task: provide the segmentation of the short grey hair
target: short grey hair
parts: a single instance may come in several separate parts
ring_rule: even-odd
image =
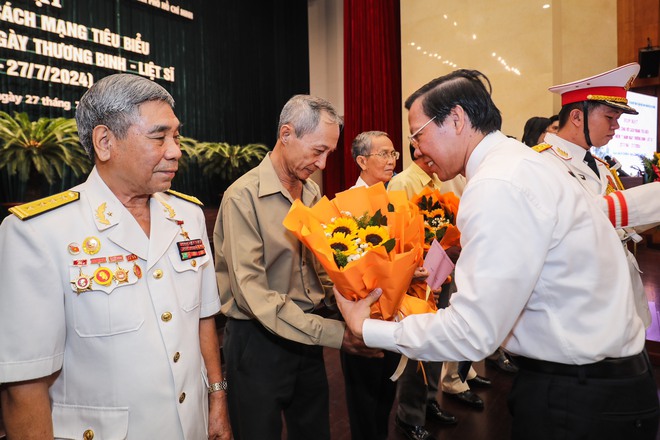
[[[162,101],[168,103],[173,110],[175,104],[174,99],[162,86],[146,78],[131,74],[114,74],[103,78],[94,84],[80,99],[76,112],[76,118],[80,142],[85,149],[90,158],[94,161],[94,148],[92,134],[95,127],[101,125],[107,126],[118,138],[123,139],[127,134],[129,127],[136,122],[139,115],[139,104],[150,101]]]
[[[361,133],[356,136],[352,143],[352,147],[351,147],[353,159],[356,160],[358,156],[364,156],[369,155],[372,147],[372,139],[378,137],[384,136],[389,138],[389,136],[386,132],[380,131],[367,131]]]
[[[279,134],[283,125],[289,124],[293,127],[296,137],[300,138],[309,133],[313,132],[318,126],[322,112],[324,112],[330,117],[332,122],[338,125],[341,131],[343,127],[343,120],[329,101],[318,97],[307,95],[295,95],[287,101],[280,114],[276,137],[279,138]]]

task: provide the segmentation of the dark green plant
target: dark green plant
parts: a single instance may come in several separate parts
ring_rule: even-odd
[[[180,139],[180,147],[182,155],[178,162],[178,167],[180,172],[188,172],[191,166],[199,162],[199,155],[200,151],[199,146],[199,142],[192,138],[181,136]]]
[[[5,112],[0,112],[0,168],[5,168],[10,176],[17,174],[21,182],[27,182],[33,170],[44,177],[49,184],[53,184],[56,179],[62,179],[68,167],[78,177],[89,172],[92,164],[84,149],[80,144],[75,120],[64,118],[40,118],[36,121],[31,121],[26,113],[15,113],[14,118]]]
[[[227,143],[203,143],[198,146],[200,153],[200,160],[202,171],[208,177],[217,176],[223,181],[229,184],[246,172],[258,164],[265,156],[269,150],[265,145],[256,143],[244,145],[230,145]]]

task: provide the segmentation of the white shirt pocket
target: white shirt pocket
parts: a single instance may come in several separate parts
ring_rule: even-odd
[[[129,411],[127,407],[110,408],[60,404],[54,402],[52,410],[54,435],[55,439],[77,439],[94,438],[106,440],[123,440],[127,438],[128,430]]]

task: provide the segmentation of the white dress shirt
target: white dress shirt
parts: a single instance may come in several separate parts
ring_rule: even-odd
[[[643,349],[645,337],[642,321],[636,313],[626,261],[618,236],[596,203],[574,179],[566,179],[565,168],[497,131],[484,138],[469,157],[466,169],[467,185],[463,194],[457,224],[461,232],[462,254],[456,266],[457,292],[453,295],[449,307],[436,313],[410,316],[397,323],[367,319],[362,327],[366,345],[400,352],[411,358],[425,360],[481,360],[501,345],[513,354],[568,364],[588,364],[610,356],[615,358],[637,354]]]

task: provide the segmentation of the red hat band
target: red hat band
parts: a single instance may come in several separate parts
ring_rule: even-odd
[[[590,100],[601,101],[609,101],[620,102],[627,105],[626,90],[624,87],[591,87],[593,88],[582,89],[566,92],[561,95],[562,99],[562,106],[573,103]]]

